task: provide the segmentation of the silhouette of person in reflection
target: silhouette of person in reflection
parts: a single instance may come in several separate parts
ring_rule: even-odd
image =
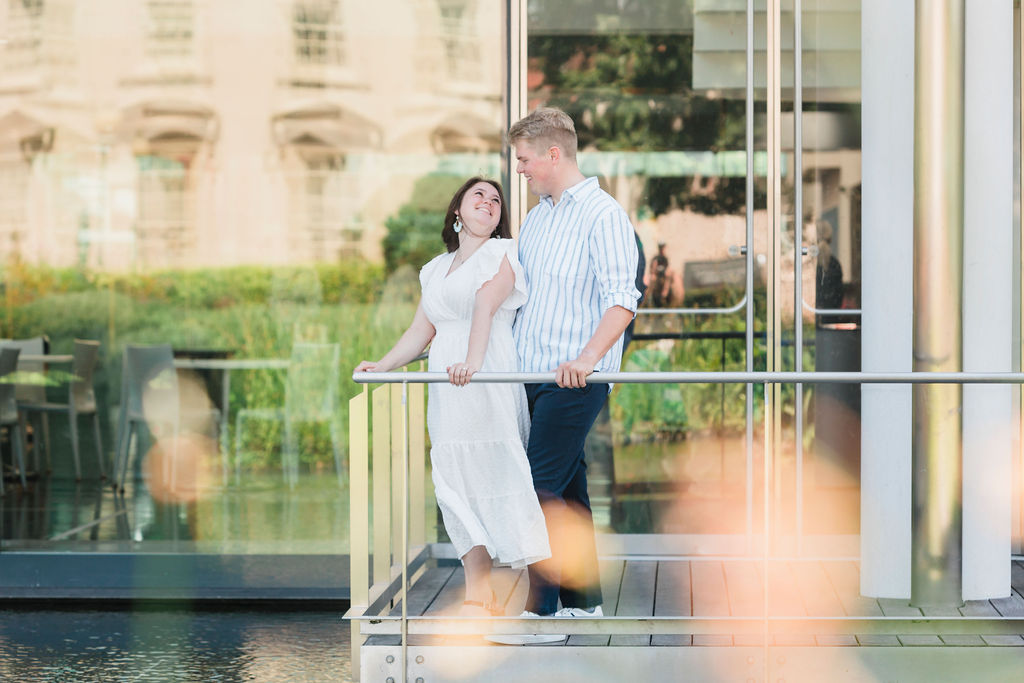
[[[829,222],[823,221],[818,221],[815,223],[818,248],[816,274],[815,307],[819,309],[838,309],[842,307],[844,294],[842,266],[833,254],[832,245],[833,230]],[[817,325],[836,322],[842,318],[834,315],[817,315]]]
[[[673,295],[673,283],[674,275],[670,269],[668,257],[665,252],[666,242],[659,242],[657,254],[651,260],[649,277],[651,293],[651,305],[655,308],[663,308],[671,306]]]

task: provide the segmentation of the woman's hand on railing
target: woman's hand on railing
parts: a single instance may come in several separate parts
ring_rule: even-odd
[[[364,372],[385,372],[389,370],[389,368],[382,366],[379,361],[368,361],[364,360],[357,365],[353,371],[353,373]]]
[[[454,385],[459,386],[463,386],[469,383],[471,378],[480,368],[476,365],[465,362],[460,362],[447,367],[447,372],[449,377],[449,381]]]

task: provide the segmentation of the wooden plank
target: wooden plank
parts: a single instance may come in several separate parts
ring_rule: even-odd
[[[983,635],[982,638],[988,646],[1011,646],[1015,647],[1024,646],[1024,636],[1016,635]]]
[[[599,568],[603,598],[602,609],[605,615],[615,615],[618,608],[622,579],[626,563],[620,560],[605,560],[599,562]],[[608,636],[588,635],[570,635],[565,644],[571,646],[607,646],[610,640]]]
[[[753,561],[725,561],[723,566],[729,603],[729,615],[734,616],[760,616],[764,614],[764,597],[762,573],[759,569],[758,563]]]
[[[769,562],[768,567],[768,584],[767,589],[769,614],[776,616],[808,616],[798,587],[796,578],[789,563],[777,562]],[[807,646],[814,645],[815,641],[813,635],[800,634],[776,634],[773,638],[773,643],[778,646]]]
[[[970,600],[965,602],[964,606],[959,611],[962,616],[973,617],[986,617],[984,616],[999,617],[999,612],[989,600]]]
[[[431,616],[453,615],[457,612],[464,599],[465,591],[465,576],[463,567],[459,565],[454,567],[450,576],[441,588],[436,597],[422,614]]]
[[[978,635],[961,634],[963,635],[944,635],[939,637],[943,644],[949,646],[962,646],[966,647],[973,646],[986,646],[985,641]]]
[[[859,569],[856,563],[851,561],[839,561],[837,562],[823,562],[823,569],[830,580],[846,616],[882,616],[883,612],[876,600],[860,595],[860,583]]]
[[[1024,595],[1024,561],[1018,560],[1011,561],[1011,587],[1019,593]]]
[[[761,563],[752,561],[727,561],[723,563],[730,606],[730,615],[735,616],[762,616],[765,610],[765,599],[763,577]],[[733,645],[762,647],[766,639],[764,634],[733,634]]]
[[[690,567],[691,563],[686,561],[659,562],[655,595],[655,616],[692,616]],[[692,635],[658,635],[652,636],[651,646],[688,646],[692,644]]]
[[[939,636],[923,635],[899,635],[899,639],[904,646],[934,646],[952,643]],[[959,608],[942,606],[928,606],[920,608],[920,612],[925,616],[940,617],[960,616]],[[958,635],[950,637],[954,640],[963,637]]]
[[[657,563],[653,561],[627,561],[620,588],[616,616],[652,616],[654,611]],[[610,645],[615,646],[644,646],[650,644],[650,635],[624,635],[611,637]]]
[[[921,610],[915,607],[909,605],[909,600],[905,599],[878,598],[877,602],[884,616],[912,616],[910,617],[922,616]]]
[[[455,567],[449,566],[441,566],[429,569],[410,587],[408,614],[412,616],[423,615],[434,602],[455,571]],[[390,612],[390,616],[399,616],[401,612],[401,604],[400,600]]]
[[[809,616],[844,616],[845,612],[837,593],[821,562],[796,561],[790,563],[790,567],[796,579],[797,585],[806,611]]]
[[[728,594],[722,561],[696,561],[691,563],[692,607],[694,616],[727,616],[729,612]],[[732,637],[728,635],[693,635],[693,646],[732,645]]]
[[[891,635],[863,634],[858,634],[856,638],[860,646],[873,647],[883,646],[888,647],[900,647],[901,644],[897,636]]]
[[[854,647],[858,645],[856,636],[849,634],[831,634],[829,635],[818,635],[814,636],[816,645],[823,647]]]
[[[925,647],[933,647],[942,645],[942,641],[938,636],[930,635],[901,635],[897,638],[903,646]]]
[[[1024,598],[1015,588],[1009,597],[989,600],[990,602],[1002,617],[1017,617],[1024,616]]]
[[[436,567],[427,570],[423,575],[412,584],[409,590],[409,605],[407,613],[410,616],[418,616],[423,614],[435,600],[449,580],[455,569],[454,567]],[[409,645],[425,645],[440,644],[443,640],[435,636],[423,635],[409,635]],[[400,636],[374,636],[372,642],[366,643],[370,645],[401,644]],[[389,612],[389,616],[400,616],[402,611],[400,599]],[[388,642],[389,637],[394,643]]]

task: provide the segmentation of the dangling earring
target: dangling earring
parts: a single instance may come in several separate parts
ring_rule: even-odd
[[[461,221],[460,217],[456,216],[455,223],[454,221],[453,228],[454,232],[457,233],[461,232],[463,225]]]

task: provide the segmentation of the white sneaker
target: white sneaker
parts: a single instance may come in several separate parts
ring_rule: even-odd
[[[603,617],[603,610],[601,604],[592,608],[573,608],[565,607],[557,611],[554,616],[559,617]]]
[[[519,645],[542,644],[556,643],[561,642],[566,639],[566,635],[562,634],[492,634],[485,636],[485,639],[493,643],[509,645]],[[524,611],[518,616],[521,618],[539,618],[540,615],[529,611]]]

